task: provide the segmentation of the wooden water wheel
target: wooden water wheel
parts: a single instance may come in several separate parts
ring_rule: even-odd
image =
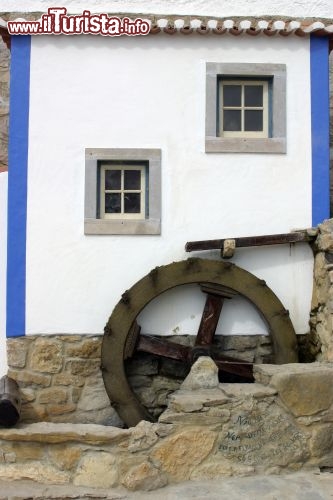
[[[155,268],[129,290],[125,292],[113,311],[106,326],[102,346],[102,371],[105,387],[112,405],[128,426],[134,426],[141,420],[154,420],[133,392],[128,382],[123,362],[137,351],[142,351],[191,364],[201,355],[208,355],[213,358],[221,373],[232,373],[253,380],[253,365],[243,360],[228,357],[214,348],[213,341],[224,300],[240,295],[248,299],[259,312],[267,325],[272,340],[276,364],[298,362],[296,335],[287,311],[280,301],[264,281],[231,263],[195,258]],[[145,306],[158,296],[168,290],[185,284],[198,284],[203,293],[207,294],[206,302],[194,346],[190,347],[167,341],[162,337],[143,335],[136,319]]]

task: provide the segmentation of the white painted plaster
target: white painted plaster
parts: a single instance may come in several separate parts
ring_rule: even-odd
[[[107,319],[122,293],[156,266],[187,258],[184,248],[185,241],[283,232],[311,226],[311,160],[309,62],[309,41],[300,38],[202,37],[173,37],[162,35],[156,37],[105,39],[101,37],[32,37],[29,153],[27,243],[27,333],[101,333]],[[205,118],[205,61],[286,63],[287,67],[287,105],[288,151],[286,155],[204,154]],[[124,148],[162,148],[162,236],[84,236],[83,231],[84,205],[84,151],[85,147]],[[266,281],[290,311],[298,334],[307,332],[312,282],[312,257],[310,249],[301,245],[296,247],[266,248],[238,251],[234,261]],[[238,333],[255,333],[262,330],[262,324],[246,310],[237,311],[237,322],[230,311],[223,315],[222,331]],[[183,312],[183,320],[176,309],[177,318],[169,324],[171,330],[184,321],[180,331],[195,330],[194,321],[185,322],[186,317],[198,317],[199,311]],[[166,333],[169,326],[159,323],[159,329]],[[218,251],[208,256],[219,258]]]
[[[0,263],[0,377],[6,374],[7,372],[6,341],[6,280],[7,246],[7,194],[8,176],[7,172],[2,172],[0,175],[0,256],[1,254]]]
[[[332,0],[318,0],[309,2],[309,0],[295,0],[291,2],[287,0],[277,0],[273,2],[268,0],[228,0],[110,0],[63,0],[56,5],[67,7],[68,11],[74,13],[89,9],[95,12],[123,12],[169,14],[192,15],[208,15],[224,17],[229,16],[248,16],[281,15],[296,17],[323,17],[332,18]],[[9,0],[1,0],[0,11],[11,11],[26,12],[45,11],[50,7],[54,7],[55,2],[51,0]]]

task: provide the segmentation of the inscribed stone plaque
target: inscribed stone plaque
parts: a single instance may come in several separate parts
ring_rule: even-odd
[[[220,435],[219,446],[219,451],[229,460],[247,465],[269,466],[278,465],[283,466],[303,460],[308,454],[308,450],[307,441],[305,435],[300,431],[289,417],[281,411],[279,407],[274,404],[265,408],[254,405],[253,409],[239,409],[238,412],[233,412],[231,419],[224,427]]]

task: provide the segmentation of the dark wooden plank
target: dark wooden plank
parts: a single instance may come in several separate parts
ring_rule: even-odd
[[[286,244],[311,241],[313,238],[308,235],[306,231],[299,231],[290,233],[256,236],[233,238],[211,240],[207,240],[187,242],[185,246],[186,252],[198,251],[202,250],[223,249],[224,243],[227,239],[234,239],[236,248],[256,246],[273,245]]]
[[[224,297],[220,295],[215,295],[208,293],[204,309],[198,331],[195,343],[196,346],[204,346],[212,344],[219,319],[224,300]]]
[[[185,361],[189,360],[190,348],[186,346],[165,340],[163,337],[158,337],[147,335],[142,335],[141,333],[137,346],[137,350],[177,360]]]
[[[252,363],[224,361],[220,361],[215,359],[214,360],[220,371],[220,372],[224,372],[241,376],[249,380],[250,381],[254,381],[253,372],[253,365]],[[222,377],[223,379],[223,374]]]

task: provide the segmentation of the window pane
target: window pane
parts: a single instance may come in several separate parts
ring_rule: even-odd
[[[245,90],[245,106],[252,106],[259,107],[263,106],[263,86],[261,85],[245,85],[244,92]]]
[[[223,113],[223,130],[226,131],[241,131],[241,111],[239,110],[224,110]]]
[[[247,131],[262,131],[263,129],[263,111],[259,110],[245,110],[245,126],[244,130]]]
[[[141,211],[141,203],[140,199],[141,197],[140,193],[125,193],[124,196],[124,212],[127,213],[140,213]]]
[[[140,190],[141,188],[141,170],[125,170],[124,173],[124,189],[135,189]]]
[[[105,196],[105,213],[120,213],[121,211],[121,194],[119,193],[106,193]]]
[[[117,190],[121,189],[121,171],[119,170],[105,170],[105,189],[108,190]]]
[[[239,85],[223,85],[223,106],[241,106],[241,86]]]

